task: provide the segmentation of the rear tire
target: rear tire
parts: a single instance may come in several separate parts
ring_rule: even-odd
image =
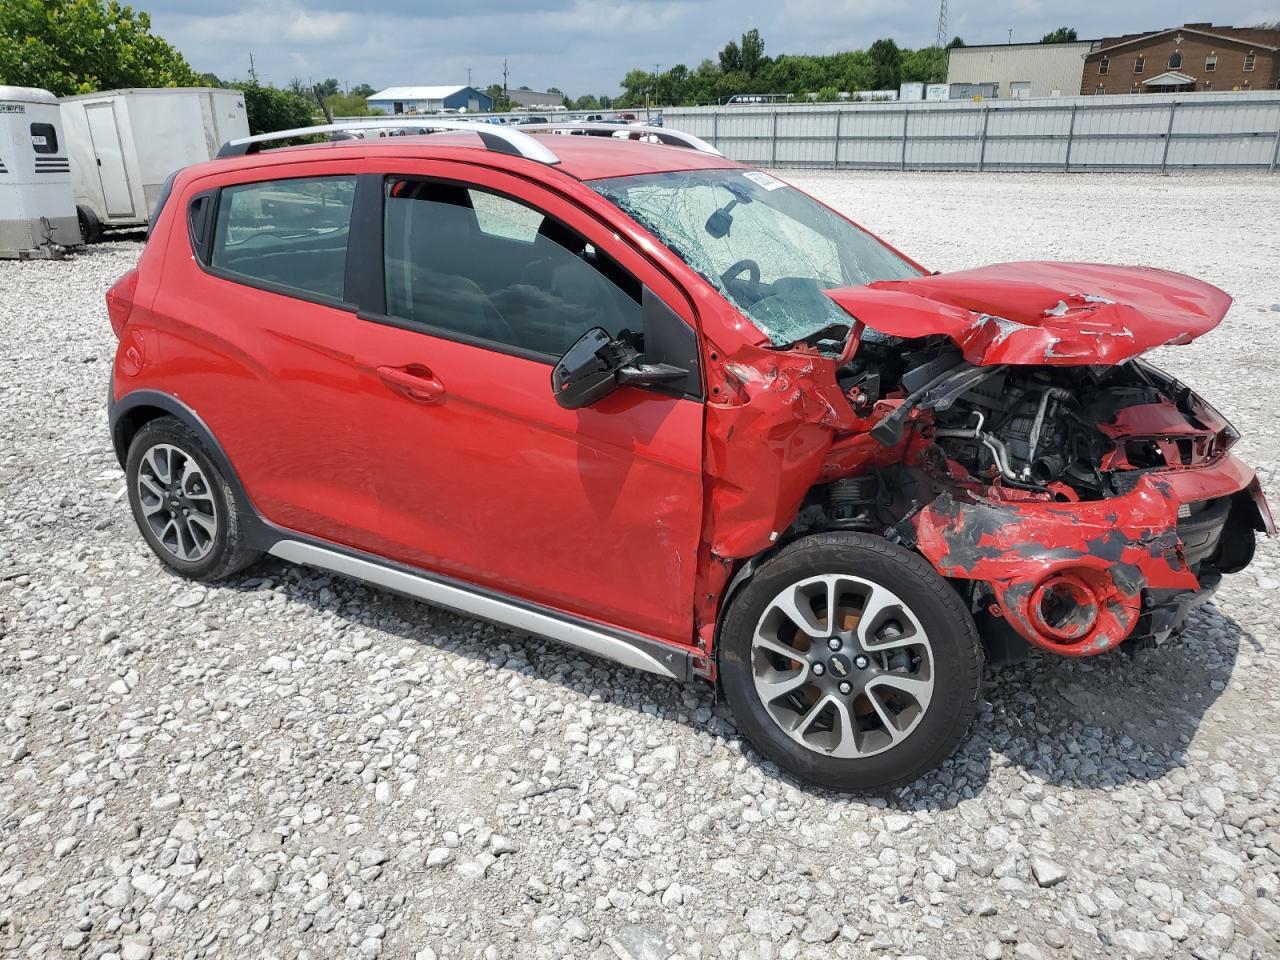
[[[884,792],[913,781],[945,760],[958,747],[976,713],[984,657],[972,616],[953,588],[921,556],[877,537],[853,532],[832,532],[801,538],[764,563],[732,600],[719,639],[719,678],[740,729],[765,757],[804,780],[846,792]]]
[[[240,506],[233,490],[195,433],[178,419],[166,416],[147,422],[132,439],[125,464],[130,505],[138,528],[156,556],[170,569],[185,577],[200,581],[214,581],[235,573],[259,559],[261,554],[246,544]]]
[[[102,235],[102,225],[96,213],[90,208],[79,204],[76,209],[82,241],[87,245],[99,242]]]

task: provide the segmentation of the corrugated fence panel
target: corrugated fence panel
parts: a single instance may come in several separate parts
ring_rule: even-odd
[[[1280,91],[1167,95],[1096,96],[1017,101],[971,101],[690,108],[665,109],[664,124],[705,138],[730,157],[755,165],[851,168],[1038,170],[1164,170],[1202,167],[1275,170],[1280,159]]]

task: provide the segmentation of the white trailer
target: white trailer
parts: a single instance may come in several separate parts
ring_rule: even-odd
[[[55,258],[81,243],[58,101],[50,92],[34,88],[0,86],[0,258]]]
[[[86,239],[92,241],[102,228],[145,226],[168,177],[184,166],[212,159],[224,142],[250,135],[244,98],[240,90],[213,88],[159,88],[118,90],[62,98],[61,103],[69,143],[75,200],[86,228]]]

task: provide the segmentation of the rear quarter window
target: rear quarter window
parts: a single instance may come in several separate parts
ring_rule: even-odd
[[[347,248],[356,180],[354,176],[286,179],[225,187],[220,192],[209,262],[216,271],[258,285],[338,302],[343,300]]]

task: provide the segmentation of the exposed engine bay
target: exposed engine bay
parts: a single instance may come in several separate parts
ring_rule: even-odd
[[[858,391],[864,405],[898,393],[905,401],[873,435],[887,443],[899,438],[892,428],[904,418],[932,412],[932,437],[943,455],[976,480],[1061,500],[1095,500],[1130,491],[1136,470],[1193,465],[1208,460],[1237,439],[1229,424],[1189,390],[1140,360],[1113,365],[1057,367],[970,366],[950,340],[905,350],[902,340],[866,337],[856,358],[839,378]]]
[[[1206,600],[1222,574],[1242,569],[1252,558],[1253,529],[1263,529],[1262,518],[1235,476],[1192,493],[1200,467],[1214,465],[1238,437],[1228,422],[1191,390],[1139,359],[1112,365],[1038,366],[969,364],[951,339],[939,337],[910,341],[866,331],[854,357],[837,372],[837,381],[880,453],[863,455],[869,467],[816,488],[799,523],[884,532],[925,554],[945,576],[971,581],[974,616],[998,627],[1006,625],[1036,645],[1071,655],[1095,654],[1129,639],[1161,640],[1177,627],[1194,604]]]

